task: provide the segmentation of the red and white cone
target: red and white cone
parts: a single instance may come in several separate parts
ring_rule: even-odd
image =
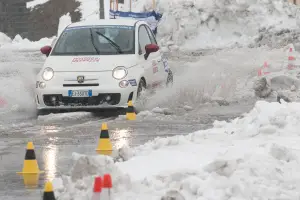
[[[265,61],[263,66],[259,68],[258,72],[258,76],[261,76],[266,75],[270,73],[270,69],[268,63],[266,62]]]
[[[103,184],[102,181],[102,177],[96,177],[94,182],[94,186],[92,198],[91,200],[98,200],[102,199],[101,196],[102,188]]]
[[[108,200],[112,200],[111,192],[112,186],[112,180],[110,174],[105,174],[103,177],[103,195],[105,198],[103,199]]]
[[[292,70],[295,69],[295,64],[296,58],[293,51],[293,48],[291,48],[289,49],[288,58],[288,64],[287,68],[288,70]]]

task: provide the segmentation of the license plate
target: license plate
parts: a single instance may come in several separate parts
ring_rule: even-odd
[[[84,90],[69,90],[68,92],[68,96],[71,97],[91,97],[92,95],[92,90],[88,90],[82,91]]]

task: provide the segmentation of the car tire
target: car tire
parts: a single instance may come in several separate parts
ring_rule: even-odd
[[[140,79],[137,91],[137,97],[136,99],[137,101],[140,100],[140,96],[143,90],[144,92],[146,89],[146,82],[142,79]],[[133,107],[134,111],[137,115],[139,112],[139,111],[134,105]]]
[[[36,116],[39,117],[37,116],[42,116],[50,114],[50,112],[46,110],[36,110]]]
[[[146,90],[146,84],[144,80],[142,79],[140,79],[140,80],[137,91],[137,101],[139,99],[142,91],[145,90]]]
[[[168,75],[167,79],[166,86],[169,87],[173,85],[173,74],[171,70],[169,69]]]

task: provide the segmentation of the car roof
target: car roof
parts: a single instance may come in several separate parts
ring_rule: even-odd
[[[104,19],[99,19],[97,20],[91,20],[76,22],[69,25],[68,27],[88,26],[108,25],[130,26],[134,26],[136,23],[137,22],[142,20],[126,19],[108,19],[102,20]]]

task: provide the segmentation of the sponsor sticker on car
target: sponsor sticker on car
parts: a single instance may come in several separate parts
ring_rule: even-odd
[[[158,71],[157,61],[155,60],[153,60],[152,63],[153,70],[153,74],[157,73]]]
[[[78,58],[73,58],[72,63],[85,62],[99,62],[100,60],[100,58],[94,57],[78,57],[80,58],[76,57]]]
[[[127,81],[133,86],[137,86],[137,84],[136,79],[132,79]]]

